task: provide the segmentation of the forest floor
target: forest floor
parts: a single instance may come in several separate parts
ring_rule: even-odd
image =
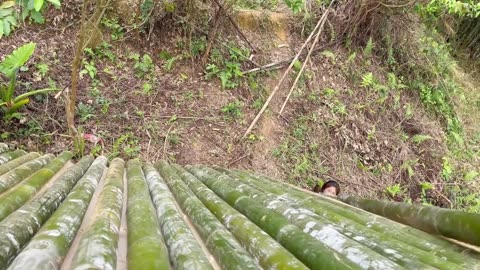
[[[284,69],[240,76],[238,72],[256,67],[239,57],[248,47],[232,26],[225,23],[220,36],[231,49],[227,49],[216,42],[207,62],[202,64],[202,56],[208,44],[204,34],[198,33],[191,36],[183,30],[185,23],[172,27],[156,23],[149,34],[140,34],[122,26],[114,16],[103,20],[103,38],[99,39],[95,49],[86,51],[79,88],[76,123],[86,135],[85,152],[123,158],[139,157],[150,162],[165,159],[182,164],[208,164],[252,170],[310,189],[317,183],[334,178],[340,182],[344,193],[367,197],[392,198],[396,200],[432,203],[443,206],[455,204],[445,190],[446,184],[442,178],[449,155],[443,122],[423,106],[416,91],[405,87],[401,78],[389,72],[364,48],[347,48],[342,45],[333,45],[312,57],[283,114],[278,113],[298,70],[284,83],[252,133],[245,140],[241,137],[282,75]],[[26,25],[8,37],[1,40],[0,55],[5,55],[21,44],[34,41],[37,45],[34,56],[20,77],[22,91],[55,86],[66,94],[70,85],[71,65],[77,41],[79,7],[65,5],[61,10],[52,9],[47,16],[49,23],[44,25]],[[66,127],[63,94],[56,99],[53,95],[37,96],[15,119],[0,123],[1,140],[30,150],[55,153],[74,148]],[[242,11],[236,18],[246,36],[258,50],[253,59],[256,63],[265,64],[293,57],[308,33],[299,28],[290,28],[291,14],[253,11]],[[471,137],[480,140],[478,119],[467,117],[465,121],[471,128]],[[476,157],[472,162],[463,164],[466,172],[480,167]],[[478,84],[468,78],[474,91],[468,93],[478,100]],[[462,115],[480,115],[479,105],[472,107]],[[321,45],[330,44],[330,37],[326,35],[320,41]],[[375,80],[369,84],[365,82],[370,73]],[[377,91],[379,84],[386,91]],[[459,103],[471,100],[468,96]],[[461,76],[468,76],[459,69]]]

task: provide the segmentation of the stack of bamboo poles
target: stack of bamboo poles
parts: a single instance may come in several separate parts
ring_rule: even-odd
[[[137,160],[124,161],[118,158],[109,162],[105,157],[83,157],[75,164],[69,161],[73,157],[69,151],[56,156],[27,153],[21,150],[11,151],[0,143],[0,186],[5,188],[0,193],[0,269],[270,269],[480,269],[480,262],[473,250],[413,228],[370,213],[329,198],[310,193],[253,173],[206,166],[180,166],[161,161],[154,165],[144,164]],[[476,215],[461,213],[466,217],[460,227],[453,222],[448,223],[451,231],[456,231],[458,235],[472,235],[478,224],[466,224],[475,221]],[[432,216],[425,223],[439,224],[437,216]]]

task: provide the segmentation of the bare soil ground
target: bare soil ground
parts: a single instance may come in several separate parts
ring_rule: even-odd
[[[437,205],[449,205],[441,178],[442,160],[446,153],[446,141],[442,123],[423,108],[415,91],[411,89],[389,89],[385,94],[361,85],[361,76],[371,71],[380,83],[387,85],[387,71],[376,64],[375,58],[367,59],[361,55],[362,48],[351,49],[335,47],[313,57],[285,112],[280,116],[278,112],[294,78],[285,83],[248,140],[239,140],[259,109],[254,104],[257,99],[264,100],[277,82],[282,70],[252,77],[258,86],[254,90],[245,78],[236,89],[224,90],[217,79],[205,79],[204,70],[199,58],[178,60],[168,72],[164,67],[165,61],[158,56],[166,50],[173,55],[181,55],[188,37],[180,27],[155,26],[148,40],[145,34],[137,35],[135,31],[127,32],[120,40],[111,41],[111,29],[105,29],[104,39],[110,46],[94,56],[86,56],[87,62],[93,63],[96,69],[95,80],[84,74],[79,84],[77,124],[84,132],[102,138],[98,144],[86,141],[87,152],[127,158],[138,156],[147,161],[165,159],[182,164],[202,163],[252,170],[285,180],[311,190],[318,181],[338,179],[345,193],[368,197],[387,197],[386,189],[397,184],[402,188],[396,193],[389,195],[400,201],[410,197],[414,202],[432,198]],[[45,87],[52,84],[66,92],[70,84],[71,63],[75,49],[78,28],[78,7],[70,3],[62,10],[51,10],[47,17],[52,21],[42,26],[28,24],[9,37],[1,40],[0,55],[5,55],[21,44],[31,41],[37,43],[37,49],[27,71],[20,74],[21,91]],[[56,153],[73,147],[67,131],[64,109],[64,96],[54,100],[53,95],[36,98],[23,110],[23,117],[7,122],[0,122],[0,134],[5,142],[33,150]],[[288,16],[274,15],[275,28],[242,26],[248,37],[261,50],[253,59],[263,64],[291,57],[304,39],[300,33],[288,28]],[[154,73],[143,78],[135,75],[135,61],[132,54],[150,55],[155,66]],[[231,120],[222,111],[223,106],[238,100],[242,102],[242,116]],[[246,46],[229,26],[225,26],[221,37],[240,47]],[[432,183],[435,188],[422,195],[420,186],[424,182]],[[46,63],[50,69],[43,77],[38,68],[38,63]],[[254,68],[249,63],[243,62],[242,69]],[[415,140],[419,135],[429,136],[424,140]],[[357,58],[350,59],[354,51],[358,52]],[[322,42],[326,43],[330,37],[326,36]]]

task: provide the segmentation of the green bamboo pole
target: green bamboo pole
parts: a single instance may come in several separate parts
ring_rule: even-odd
[[[33,174],[26,179],[20,184],[11,189],[8,193],[0,196],[0,222],[11,213],[20,207],[36,194],[41,187],[45,184],[61,169],[62,169],[66,162],[70,160],[74,155],[70,152],[66,150],[44,167]]]
[[[127,216],[128,238],[128,269],[136,269],[140,270],[147,269],[151,269],[166,270],[171,269],[168,251],[166,246],[149,192],[145,177],[142,170],[142,165],[139,160],[135,159],[127,162],[127,181],[128,189]]]
[[[99,197],[90,222],[80,240],[78,248],[72,261],[71,268],[76,270],[85,269],[116,269],[116,253],[119,236],[119,231],[124,190],[124,167],[125,163],[122,159],[116,158],[111,163],[106,175],[104,187]]]
[[[41,157],[21,165],[9,172],[1,176],[0,177],[0,194],[1,194],[28,177],[49,163],[55,156],[51,154],[48,154]]]
[[[178,166],[175,166],[177,173],[194,193],[203,203],[224,225],[228,229],[234,234],[237,239],[259,262],[263,269],[309,269],[282,246],[268,235],[260,228],[225,202],[199,180],[194,176]]]
[[[8,151],[9,148],[7,144],[3,143],[0,143],[0,154],[4,153],[4,152]]]
[[[91,199],[100,179],[102,176],[107,164],[107,158],[103,157],[98,157],[92,164],[85,174],[77,183],[64,201],[22,251],[13,261],[7,270],[17,270],[30,269],[41,270],[60,269],[61,264],[66,255],[81,224]]]
[[[213,269],[201,247],[195,238],[188,226],[183,219],[182,214],[176,205],[175,199],[164,181],[154,167],[149,164],[145,164],[143,168],[153,201],[157,210],[157,214],[163,234],[164,234],[166,243],[169,250],[170,258],[175,269],[180,270],[211,270]],[[180,246],[178,243],[182,243]]]
[[[16,151],[8,152],[4,153],[0,155],[0,165],[4,164],[10,161],[26,154],[27,153],[23,150],[14,150]]]
[[[213,176],[236,187],[236,190],[245,194],[259,202],[269,209],[273,210],[287,218],[290,222],[299,227],[305,232],[346,257],[364,269],[404,269],[401,266],[396,264],[394,256],[388,256],[388,252],[380,253],[385,247],[381,242],[371,246],[380,247],[374,251],[366,247],[342,234],[343,230],[335,224],[330,223],[308,210],[294,205],[287,204],[276,196],[270,193],[264,193],[242,182],[237,179],[221,173],[212,169],[201,167],[206,170]],[[413,260],[407,260],[401,264],[416,268],[425,268],[425,266]],[[319,219],[314,219],[313,216],[317,216]]]
[[[461,211],[436,207],[395,202],[380,201],[355,197],[345,197],[342,201],[365,210],[391,219],[424,231],[429,233],[441,235],[475,245],[480,246],[480,214],[469,213]]]
[[[93,157],[87,156],[80,160],[77,164],[71,167],[59,177],[55,184],[44,193],[23,206],[18,210],[11,214],[0,223],[0,269],[5,269],[18,252],[19,252],[35,233],[39,230],[42,225],[57,208],[68,194],[72,188],[85,172],[93,161]]]
[[[0,165],[0,176],[27,162],[37,158],[40,157],[40,154],[35,152],[33,152],[12,160],[11,161],[4,164]]]
[[[232,183],[236,183],[237,190],[243,191],[251,197],[263,202],[268,208],[273,209],[278,212],[289,218],[290,221],[298,225],[303,229],[307,229],[317,236],[322,237],[321,232],[325,232],[324,238],[330,240],[332,236],[328,237],[328,234],[335,235],[337,231],[344,236],[337,236],[337,241],[330,243],[339,248],[339,241],[345,245],[352,245],[354,248],[350,257],[354,257],[356,250],[362,250],[367,247],[379,254],[407,268],[426,269],[435,267],[435,269],[460,269],[460,266],[454,264],[427,252],[416,248],[392,238],[387,235],[381,234],[360,226],[352,226],[348,220],[341,216],[330,213],[326,213],[320,216],[307,209],[302,207],[295,203],[288,203],[279,196],[265,191],[258,187],[254,181],[248,178],[238,177],[232,175],[227,182]],[[361,264],[368,268],[383,267],[382,265],[370,260],[376,257],[362,251],[362,253],[368,254],[368,258],[361,258],[370,262],[370,266],[364,262]],[[345,236],[363,245],[363,249],[351,243],[351,240],[343,239]],[[216,168],[219,170],[228,174],[228,170]],[[220,178],[224,176],[216,176]]]
[[[281,215],[260,205],[258,202],[242,193],[237,191],[227,183],[216,178],[209,174],[208,170],[200,169],[188,166],[187,169],[224,200],[255,223],[267,233],[274,238],[311,269],[362,269],[349,260],[343,255],[331,249],[308,234],[303,232],[300,228],[292,224],[285,218]]]
[[[216,259],[222,269],[228,270],[257,269],[262,269],[254,260],[246,250],[239,244],[235,238],[216,218],[201,202],[186,185],[171,167],[170,168],[166,162],[162,161],[155,165],[159,172],[166,182],[182,209],[188,216],[204,241],[206,246]]]
[[[477,262],[463,255],[453,248],[451,244],[419,230],[394,222],[383,217],[359,210],[330,198],[315,195],[300,191],[285,184],[264,178],[259,178],[249,173],[238,171],[234,171],[236,175],[252,179],[257,187],[281,197],[291,203],[295,203],[335,223],[340,223],[344,226],[348,226],[351,232],[362,231],[366,233],[369,229],[382,235],[391,237],[399,241],[421,250],[428,252],[440,258],[445,258],[449,261],[456,264],[462,265],[470,263],[474,264]]]

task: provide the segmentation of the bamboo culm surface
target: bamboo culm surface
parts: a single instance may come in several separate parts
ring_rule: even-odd
[[[85,156],[76,164],[64,172],[49,189],[29,202],[0,222],[0,269],[4,269],[37,231],[38,231],[43,224],[58,207],[76,183],[88,169],[93,160],[93,156]]]
[[[74,187],[64,201],[22,251],[15,259],[7,270],[16,270],[29,269],[42,270],[59,269],[63,260],[66,255],[81,224],[90,201],[101,177],[106,167],[107,161],[106,157],[98,157]]]

